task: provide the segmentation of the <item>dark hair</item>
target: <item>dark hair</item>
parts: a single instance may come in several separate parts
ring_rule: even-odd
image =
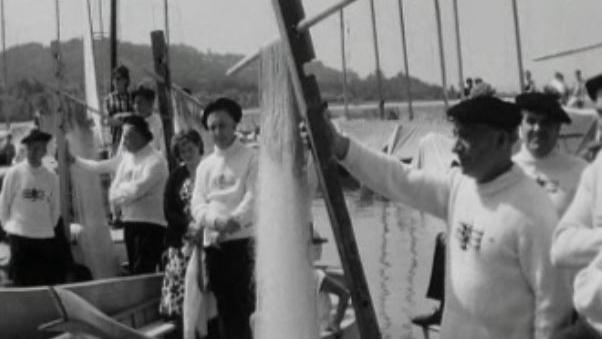
[[[208,104],[203,113],[202,118],[202,125],[208,130],[207,122],[208,116],[212,113],[216,111],[226,111],[232,118],[236,123],[239,123],[242,117],[242,109],[240,105],[235,101],[226,97],[222,97]]]
[[[180,160],[180,154],[179,147],[185,140],[192,143],[199,148],[199,153],[202,155],[204,152],[204,146],[202,138],[200,134],[195,129],[191,129],[181,131],[175,135],[173,137],[171,141],[171,151],[173,155],[176,159]]]
[[[145,119],[139,116],[132,115],[123,119],[123,123],[124,125],[128,124],[136,128],[137,131],[150,142],[153,138],[153,134],[150,130],[149,126]]]
[[[136,96],[141,96],[149,101],[153,102],[155,98],[156,94],[154,89],[148,84],[143,82],[138,85],[136,89],[132,91],[131,95],[133,100]]]

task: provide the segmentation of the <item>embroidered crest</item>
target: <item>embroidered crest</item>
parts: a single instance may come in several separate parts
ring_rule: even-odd
[[[22,191],[22,195],[24,199],[33,201],[34,202],[38,200],[43,200],[46,196],[46,194],[44,190],[35,188],[27,188]]]
[[[484,232],[475,228],[473,225],[467,223],[461,222],[459,226],[456,230],[456,236],[460,243],[460,247],[464,250],[469,250],[467,249],[472,248],[478,251],[480,250],[482,238],[483,238]]]

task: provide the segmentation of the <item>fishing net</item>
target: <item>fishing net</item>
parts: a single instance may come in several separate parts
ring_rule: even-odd
[[[298,125],[300,120],[290,81],[283,47],[278,44],[266,48],[262,51],[260,70],[262,121],[261,125],[257,209],[258,214],[257,231],[256,273],[258,302],[255,324],[255,337],[267,339],[274,338],[318,338],[318,330],[316,308],[316,284],[309,256],[310,236],[310,201],[304,158],[303,144],[298,131]]]

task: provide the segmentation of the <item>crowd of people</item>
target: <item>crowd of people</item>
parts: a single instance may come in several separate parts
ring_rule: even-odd
[[[417,169],[383,153],[375,152],[342,134],[326,118],[329,144],[333,157],[359,181],[388,198],[437,216],[447,222],[447,234],[438,236],[429,296],[442,301],[436,312],[412,319],[421,326],[442,323],[441,338],[600,338],[602,334],[602,236],[598,208],[602,160],[597,158],[590,164],[557,148],[561,126],[572,122],[562,105],[573,100],[554,90],[538,91],[529,72],[525,89],[512,103],[496,98],[492,87],[479,79],[468,81],[464,99],[446,112],[454,130],[453,152],[457,159],[447,172],[438,173]],[[256,181],[258,167],[256,150],[243,144],[235,131],[243,115],[239,104],[228,98],[220,98],[207,105],[201,114],[202,123],[215,146],[209,153],[198,131],[189,128],[175,135],[168,151],[158,113],[154,111],[155,90],[144,82],[129,92],[129,71],[121,65],[112,73],[115,91],[105,99],[112,136],[112,156],[104,160],[91,160],[69,155],[69,163],[86,171],[112,174],[107,196],[116,225],[123,227],[130,275],[165,270],[159,313],[177,323],[179,337],[252,338],[252,320],[256,302],[253,273]],[[20,141],[25,146],[25,159],[7,170],[0,196],[0,218],[11,247],[10,277],[16,287],[63,283],[64,262],[58,258],[61,231],[58,175],[41,164],[52,136],[36,128]],[[316,270],[316,294],[324,316],[322,329],[337,330],[350,297],[345,288]],[[602,74],[583,82],[580,71],[575,74],[581,84],[573,90],[574,103],[583,102],[587,94],[602,115]],[[335,316],[328,316],[330,307],[324,294],[336,294],[341,302]],[[314,256],[318,257],[324,240],[315,232],[312,243]],[[179,164],[170,170],[166,158],[169,151]]]

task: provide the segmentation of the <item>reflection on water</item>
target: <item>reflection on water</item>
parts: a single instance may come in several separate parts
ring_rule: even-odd
[[[424,226],[419,213],[415,210],[377,199],[358,203],[358,193],[346,193],[346,199],[363,265],[380,326],[384,338],[405,339],[422,339],[421,330],[411,324],[409,318],[412,314],[430,310],[429,303],[424,297],[431,264],[435,235],[442,229]],[[330,240],[324,248],[323,259],[328,264],[339,265],[338,253],[333,238],[323,200],[315,200],[313,204],[314,221],[318,230]]]
[[[389,206],[388,202],[378,203],[378,207],[380,214],[380,218],[383,229],[381,236],[381,240],[379,262],[379,271],[378,271],[380,283],[379,282],[380,290],[378,296],[379,302],[376,304],[379,305],[378,311],[379,324],[382,331],[384,339],[391,339],[390,330],[392,325],[392,321],[386,309],[386,304],[391,294],[388,286],[390,283],[390,276],[389,276],[391,264],[388,258],[388,253],[387,251],[389,235],[389,227],[387,214],[387,210]]]

